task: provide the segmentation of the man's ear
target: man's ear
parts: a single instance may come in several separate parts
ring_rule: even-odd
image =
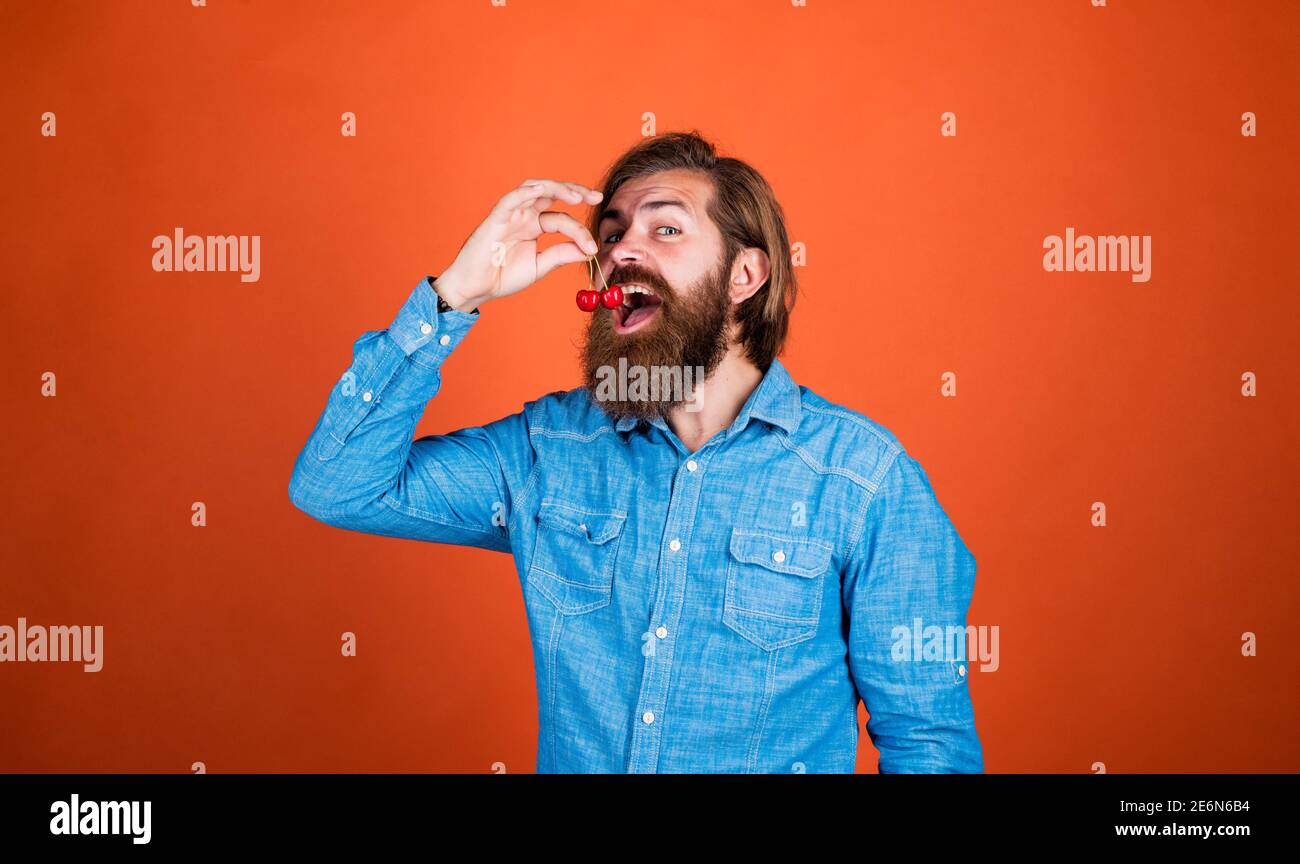
[[[741,250],[733,261],[728,281],[728,295],[732,304],[740,304],[754,294],[767,281],[770,271],[770,263],[766,252],[756,247],[748,247]]]

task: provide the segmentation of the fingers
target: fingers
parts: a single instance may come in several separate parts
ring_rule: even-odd
[[[597,253],[598,247],[593,237],[587,228],[570,215],[556,211],[546,211],[539,214],[539,224],[543,231],[564,234],[572,240],[577,248],[586,253],[587,258]]]
[[[537,278],[540,279],[555,269],[566,264],[582,262],[588,260],[590,256],[573,243],[558,243],[538,254],[536,263],[537,271]]]
[[[578,194],[575,203],[583,202],[594,203],[602,198],[602,193],[586,186],[575,182],[531,179],[524,182],[526,185],[547,184],[553,184],[559,190],[567,189]]]
[[[573,204],[584,203],[594,204],[600,200],[602,193],[576,183],[555,181],[547,179],[533,180],[529,179],[500,199],[494,211],[498,215],[505,215],[519,207],[544,197]]]

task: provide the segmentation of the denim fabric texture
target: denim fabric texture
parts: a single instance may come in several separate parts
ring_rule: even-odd
[[[442,365],[478,319],[479,312],[438,311],[433,276],[421,280],[387,329],[364,332],[293,467],[288,493],[295,506],[323,523],[354,531],[494,550],[512,555],[527,610],[539,700],[538,772],[579,773],[853,773],[859,737],[857,702],[864,701],[881,773],[983,772],[983,760],[969,692],[965,645],[936,659],[898,653],[917,627],[964,628],[974,586],[975,560],[937,500],[925,471],[886,427],[796,384],[778,358],[730,425],[692,454],[663,421],[611,420],[584,388],[551,392],[490,423],[413,440],[416,424],[440,389]]]

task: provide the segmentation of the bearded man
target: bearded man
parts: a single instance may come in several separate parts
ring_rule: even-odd
[[[294,505],[321,522],[350,530],[500,551],[513,556],[528,616],[539,702],[538,773],[854,772],[859,737],[857,706],[864,702],[881,772],[983,772],[983,760],[968,687],[965,621],[974,586],[975,560],[938,502],[925,472],[889,429],[794,382],[778,356],[786,339],[797,288],[782,209],[765,178],[742,160],[725,157],[697,133],[672,133],[645,140],[615,160],[597,191],[573,182],[532,179],[503,195],[441,275],[422,278],[387,329],[364,333],[294,466],[288,491]],[[440,387],[442,366],[479,318],[481,307],[519,292],[562,265],[592,262],[606,278],[580,353],[586,385],[525,402],[521,411],[484,425],[412,440],[415,426]],[[657,376],[669,387],[610,386],[611,369]],[[551,207],[558,202],[591,205],[589,225]],[[549,232],[564,240],[539,252],[537,240]]]

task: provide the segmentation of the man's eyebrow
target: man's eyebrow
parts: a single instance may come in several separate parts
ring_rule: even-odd
[[[649,210],[660,209],[667,207],[676,207],[685,211],[687,215],[691,215],[691,210],[683,201],[675,199],[664,199],[644,202],[641,204],[639,209],[645,209]],[[610,208],[606,210],[602,215],[600,222],[602,223],[608,219],[620,219],[624,216],[620,210]]]

